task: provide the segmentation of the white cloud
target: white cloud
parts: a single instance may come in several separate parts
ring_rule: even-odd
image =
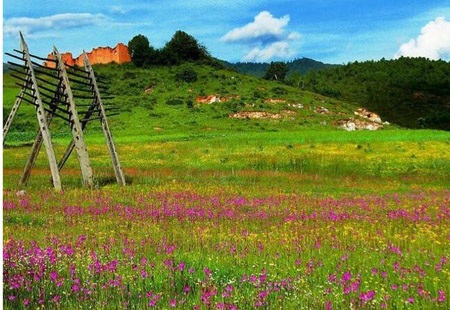
[[[401,45],[394,57],[398,58],[402,56],[413,57],[424,57],[435,60],[437,59],[450,57],[450,21],[448,21],[443,17],[439,17],[430,22],[421,29],[421,33],[416,39],[412,39],[408,42]]]
[[[124,14],[128,11],[127,10],[120,6],[112,6],[109,11],[114,14]]]
[[[4,25],[4,34],[7,36],[17,36],[19,31],[21,31],[26,35],[50,30],[76,28],[85,26],[98,24],[108,19],[102,14],[80,13],[66,13],[36,18],[22,17],[16,17],[5,20]]]
[[[288,34],[287,39],[291,41],[296,41],[300,40],[301,36],[301,34],[297,32],[292,32]]]
[[[290,20],[289,14],[279,18],[274,17],[269,11],[263,11],[254,17],[254,21],[242,27],[235,28],[224,35],[221,40],[228,43],[241,43],[247,45],[250,49],[241,60],[246,61],[264,62],[273,58],[286,59],[290,58],[296,55],[296,51],[291,48],[290,42],[300,40],[301,34],[297,32],[289,32],[285,30]]]
[[[226,34],[222,37],[222,41],[227,42],[251,41],[256,40],[263,39],[263,40],[272,38],[273,39],[281,37],[284,30],[284,27],[288,24],[290,19],[289,15],[286,15],[280,18],[276,18],[272,16],[272,14],[266,11],[261,11],[254,19],[254,21],[242,27],[233,29]]]
[[[269,60],[275,57],[278,58],[287,59],[295,56],[296,52],[290,48],[289,43],[285,41],[280,41],[271,44],[265,47],[261,48],[256,47],[246,54],[242,59],[242,61],[251,62],[264,62]]]

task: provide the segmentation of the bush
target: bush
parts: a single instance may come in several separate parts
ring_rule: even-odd
[[[196,82],[197,80],[197,72],[191,68],[185,68],[178,72],[175,77],[177,81],[183,81],[189,83]]]
[[[263,78],[268,80],[272,80],[283,81],[285,78],[288,71],[288,69],[287,65],[283,62],[271,62]]]
[[[172,99],[168,99],[166,102],[167,105],[181,105],[183,104],[183,100],[179,98],[170,98]]]

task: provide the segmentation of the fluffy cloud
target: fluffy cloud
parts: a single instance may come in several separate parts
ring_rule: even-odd
[[[289,15],[286,15],[280,18],[276,18],[272,16],[270,12],[264,11],[258,14],[254,19],[254,21],[242,27],[233,29],[222,37],[223,42],[236,42],[249,41],[258,40],[256,41],[265,40],[275,40],[280,38],[283,32],[283,28],[288,24],[290,19]]]
[[[4,27],[4,34],[7,36],[16,36],[20,30],[25,34],[33,34],[49,30],[58,29],[63,29],[76,28],[84,26],[99,24],[107,19],[104,15],[100,14],[80,13],[66,13],[64,14],[59,14],[37,18],[21,17],[16,17],[5,20]]]
[[[264,62],[269,60],[275,57],[282,58],[286,59],[295,56],[296,52],[290,48],[289,43],[285,41],[280,41],[271,44],[262,48],[256,47],[246,54],[242,59],[242,61],[257,62]]]
[[[242,61],[267,61],[273,58],[289,58],[295,56],[296,52],[290,47],[289,41],[298,41],[301,36],[298,32],[288,32],[284,30],[290,20],[289,14],[279,18],[274,17],[269,11],[261,11],[254,19],[254,21],[242,27],[235,28],[224,35],[221,40],[228,43],[241,43],[249,46],[250,50],[242,59]]]
[[[426,57],[430,59],[450,58],[450,22],[443,17],[439,17],[430,22],[421,29],[421,33],[416,39],[412,39],[408,42],[401,45],[394,57],[397,58],[402,56],[413,57]]]

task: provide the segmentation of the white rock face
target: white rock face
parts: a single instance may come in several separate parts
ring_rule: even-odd
[[[346,130],[347,131],[354,131],[356,130],[356,126],[354,122],[347,122],[342,125],[342,128]]]

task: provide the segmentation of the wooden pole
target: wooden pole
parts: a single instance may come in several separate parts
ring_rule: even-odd
[[[9,115],[8,116],[8,117],[3,128],[3,145],[5,144],[6,136],[16,115],[22,101],[22,97],[24,96],[25,92],[24,88],[22,88],[20,92],[18,97],[17,97]]]
[[[27,185],[30,177],[32,168],[34,165],[37,158],[42,145],[43,139],[42,133],[39,129],[33,144],[31,152],[29,156],[25,167],[24,172],[19,183],[21,185]],[[58,83],[58,87],[56,88],[55,93],[53,100],[56,107],[59,103],[59,93],[62,89],[61,88],[61,79]],[[53,116],[52,113],[47,112],[46,115],[47,120],[47,124],[50,125]],[[56,108],[51,109],[55,112]]]
[[[87,73],[88,71],[90,79],[93,85],[94,95],[97,101],[98,107],[100,111],[100,121],[112,162],[116,178],[118,184],[122,186],[126,185],[125,177],[122,170],[119,159],[118,155],[109,126],[107,120],[106,113],[102,101],[96,80],[94,72],[85,51],[83,51],[84,59],[84,66]]]
[[[35,101],[37,105],[36,108],[36,114],[46,151],[49,163],[52,176],[53,184],[56,190],[61,190],[61,182],[51,138],[50,132],[47,121],[37,82],[35,76],[33,65],[30,58],[28,47],[23,37],[22,33],[20,33],[20,41],[21,49],[24,53],[25,61],[25,66],[29,69],[32,84],[31,87],[34,91]],[[23,174],[25,174],[30,172],[25,170]],[[31,167],[26,166],[26,169],[31,169]]]
[[[69,80],[67,74],[65,65],[61,58],[61,56],[55,46],[54,47],[53,51],[55,58],[57,61],[57,68],[59,69],[58,74],[62,79],[62,83],[64,87],[65,94],[67,95],[68,103],[68,109],[71,114],[71,129],[77,155],[79,161],[82,174],[83,181],[83,185],[89,187],[93,187],[93,174],[92,169],[87,151],[86,145],[84,141],[83,132],[79,119]]]

